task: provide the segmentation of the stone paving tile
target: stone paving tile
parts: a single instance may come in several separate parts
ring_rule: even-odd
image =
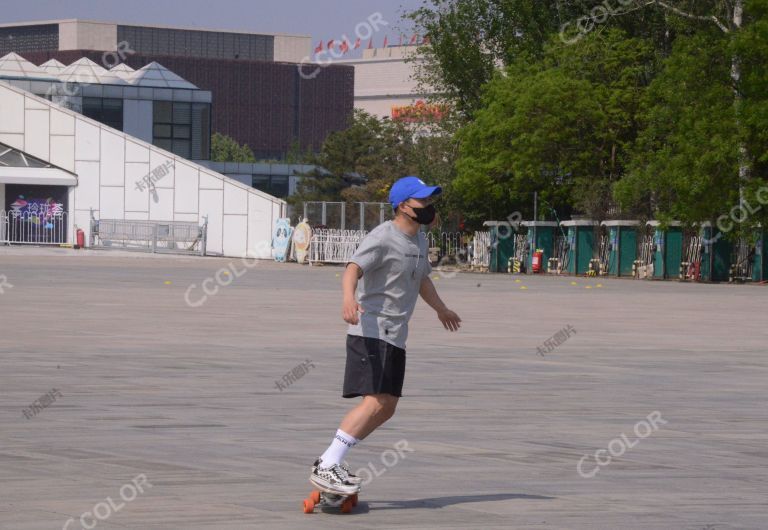
[[[376,476],[364,489],[355,514],[302,514],[299,502],[309,491],[308,465],[325,447],[349,403],[339,397],[344,357],[344,325],[339,318],[340,268],[261,263],[195,308],[184,303],[185,292],[236,260],[0,249],[0,270],[14,286],[0,297],[0,530],[56,529],[109,498],[119,501],[121,488],[142,473],[153,486],[102,521],[95,528],[153,530],[453,528],[682,529],[768,529],[768,387],[768,331],[765,325],[765,290],[761,287],[469,274],[434,279],[443,297],[465,319],[461,333],[447,334],[422,302],[416,310],[409,342],[405,396],[394,419],[349,454],[351,466]],[[638,443],[587,479],[577,472],[578,460],[608,446],[623,434]],[[569,323],[578,333],[543,358],[535,348]],[[306,358],[316,366],[282,393],[274,382]],[[655,410],[666,422],[646,438],[632,439],[633,427]],[[56,402],[29,420],[21,411],[54,387],[62,393]],[[403,439],[411,450],[388,467],[394,445]]]

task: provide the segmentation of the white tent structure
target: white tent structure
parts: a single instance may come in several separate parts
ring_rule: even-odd
[[[137,86],[159,88],[192,89],[197,89],[198,87],[169,70],[156,62],[152,62],[136,71],[128,78],[128,82]]]
[[[10,160],[38,160],[37,164],[5,164],[0,180],[0,208],[6,207],[6,185],[50,186],[53,178],[66,190],[68,219],[67,240],[72,243],[75,226],[85,231],[89,241],[90,211],[94,212],[96,219],[203,222],[204,217],[208,219],[208,253],[235,257],[270,257],[259,252],[270,239],[275,219],[285,216],[286,202],[281,200],[72,111],[0,81],[0,143],[12,149],[4,155]],[[168,167],[170,171],[150,187],[136,185],[157,167]],[[78,67],[88,69],[98,77],[98,70],[81,63]],[[84,74],[73,69],[69,74]]]
[[[119,77],[125,80],[131,76],[136,70],[124,63],[120,63],[109,70],[110,72],[115,74]]]
[[[15,53],[10,53],[0,58],[0,77],[13,78],[30,78],[55,79],[55,74],[52,74],[32,63]]]
[[[50,59],[40,65],[40,68],[49,74],[53,76],[58,76],[67,66],[55,59]]]
[[[83,57],[63,69],[58,75],[59,81],[71,83],[74,82],[85,84],[96,84],[125,85],[128,83],[116,72],[111,71],[104,68],[87,58]]]

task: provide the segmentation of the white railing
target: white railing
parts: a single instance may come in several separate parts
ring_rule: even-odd
[[[57,245],[67,243],[68,227],[68,212],[45,213],[41,212],[24,212],[0,210],[0,243],[7,244]]]
[[[313,230],[309,251],[309,263],[347,263],[354,253],[362,240],[368,232],[357,230],[343,230],[322,229],[318,230]]]
[[[481,267],[482,268],[488,268],[490,265],[490,232],[488,231],[479,232],[475,232],[473,243],[474,245],[472,263],[473,268]]]
[[[448,256],[455,257],[463,248],[463,234],[460,232],[440,232],[439,234],[431,232],[427,232],[426,235],[429,247],[431,248],[438,247],[441,249],[441,256]]]

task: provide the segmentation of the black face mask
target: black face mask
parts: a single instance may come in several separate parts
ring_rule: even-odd
[[[435,219],[436,213],[434,205],[429,205],[423,208],[419,208],[411,207],[416,215],[415,217],[409,216],[413,220],[422,225],[428,225],[432,223]]]

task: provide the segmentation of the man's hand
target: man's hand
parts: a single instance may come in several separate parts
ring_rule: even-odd
[[[461,318],[454,312],[446,308],[437,312],[438,319],[441,321],[446,330],[453,331],[457,331],[460,327]]]
[[[349,299],[345,299],[344,301],[342,310],[343,318],[347,323],[355,325],[359,322],[358,312],[363,314],[364,310],[363,307],[353,298]]]

